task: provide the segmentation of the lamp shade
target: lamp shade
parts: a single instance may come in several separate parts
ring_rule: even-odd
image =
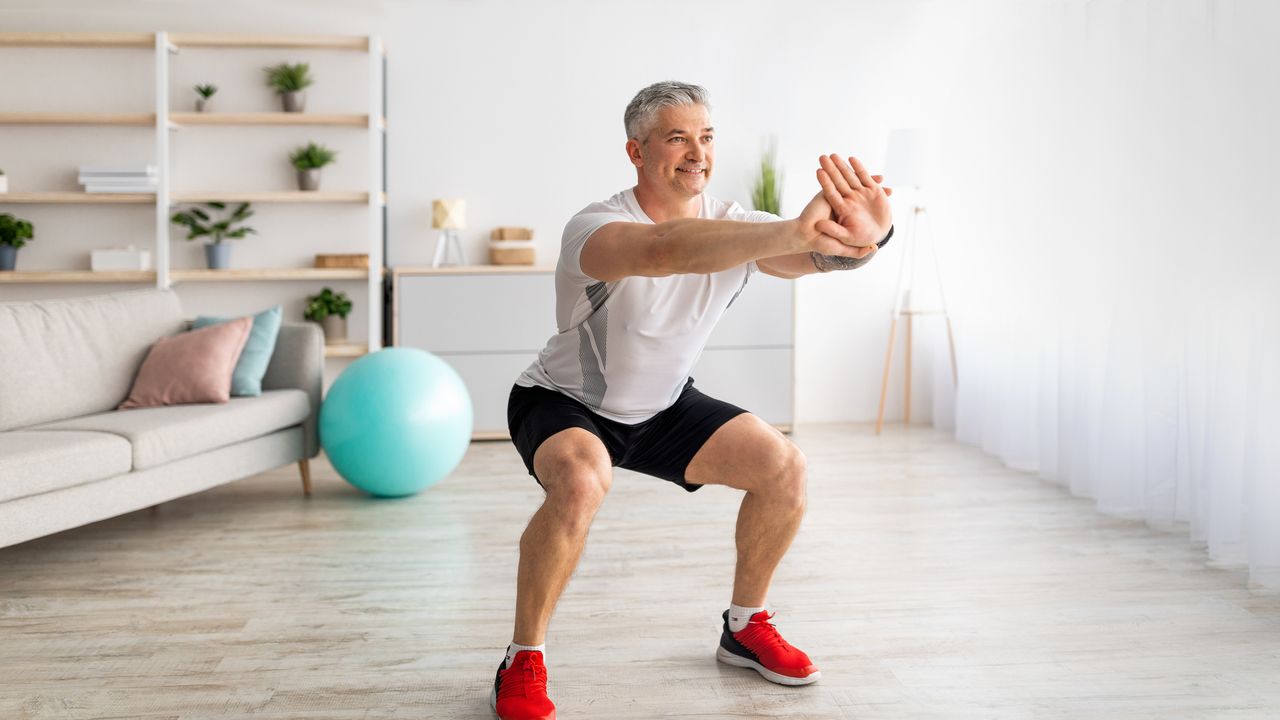
[[[433,200],[432,227],[436,229],[447,229],[456,230],[465,229],[465,211],[466,207],[464,199]]]
[[[901,128],[890,131],[884,166],[885,184],[891,187],[922,187],[925,183],[925,164],[926,156],[921,130],[914,128]]]

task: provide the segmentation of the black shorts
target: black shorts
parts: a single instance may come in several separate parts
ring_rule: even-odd
[[[533,460],[538,447],[547,439],[559,432],[572,427],[583,428],[600,438],[610,456],[612,465],[667,480],[693,493],[702,485],[685,482],[685,472],[691,460],[716,430],[731,419],[747,411],[731,404],[709,397],[695,388],[691,377],[674,404],[651,418],[635,425],[628,425],[599,416],[585,405],[562,393],[539,387],[514,386],[509,397],[508,420],[511,437],[529,472],[537,480]]]

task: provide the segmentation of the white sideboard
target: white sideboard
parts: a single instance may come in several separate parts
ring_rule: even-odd
[[[555,332],[554,268],[511,266],[477,266],[456,268],[398,268],[393,271],[393,345],[424,349],[446,360],[461,376],[473,398],[475,439],[508,438],[506,419],[507,398],[514,382]],[[789,430],[794,420],[794,283],[756,273],[715,330],[692,374],[696,387],[708,394],[741,406],[782,429]]]

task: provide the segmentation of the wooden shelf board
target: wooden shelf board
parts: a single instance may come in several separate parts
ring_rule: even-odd
[[[171,282],[228,282],[273,281],[346,280],[367,281],[371,272],[362,268],[277,268],[275,269],[237,269],[217,270],[199,269],[170,271]]]
[[[104,125],[127,126],[153,126],[155,122],[155,113],[108,113],[86,112],[0,112],[0,125]]]
[[[242,34],[210,33],[168,33],[169,42],[178,47],[233,48],[290,48],[352,50],[364,52],[368,50],[368,38],[363,36],[331,35]]]
[[[20,192],[0,193],[0,205],[15,204],[154,204],[156,196],[152,193],[90,193],[75,191],[64,191],[60,192]]]
[[[332,358],[346,358],[359,357],[369,353],[369,349],[368,344],[364,343],[343,343],[339,344],[325,344],[325,356]]]
[[[469,274],[510,274],[533,273],[551,273],[555,271],[555,266],[525,265],[472,265],[470,266],[414,267],[397,267],[392,269],[392,274],[397,277],[404,275],[446,275]]]
[[[154,283],[156,276],[154,271],[16,271],[12,272],[0,272],[0,283],[25,284],[69,283]]]
[[[102,47],[155,48],[155,35],[151,33],[67,33],[45,32],[0,32],[0,46],[21,47]]]
[[[291,191],[269,191],[265,192],[176,192],[171,194],[171,203],[194,203],[220,201],[225,202],[294,203],[367,203],[370,195],[365,192]]]
[[[369,115],[365,114],[322,114],[271,112],[231,113],[209,113],[175,112],[170,114],[171,121],[179,125],[196,126],[332,126],[367,127]]]

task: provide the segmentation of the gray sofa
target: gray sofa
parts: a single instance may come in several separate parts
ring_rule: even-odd
[[[317,419],[322,392],[323,340],[319,327],[311,323],[283,324],[259,397],[233,397],[229,403],[175,406],[114,411],[127,395],[150,346],[158,339],[187,328],[177,296],[170,290],[153,289],[74,299],[0,303],[0,547],[137,510],[297,461],[305,493],[310,494],[309,459],[318,455]]]

